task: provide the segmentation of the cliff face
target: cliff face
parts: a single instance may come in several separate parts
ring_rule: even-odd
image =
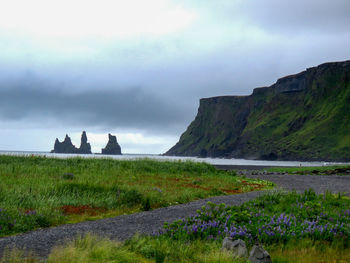
[[[77,148],[72,144],[71,139],[67,134],[63,142],[60,142],[57,137],[54,145],[54,149],[50,152],[55,153],[72,153],[87,154],[91,154],[91,147],[87,140],[86,132],[84,130],[81,137],[81,143],[80,148]]]
[[[108,142],[105,148],[102,149],[102,154],[115,155],[121,155],[121,148],[117,141],[117,137],[110,134],[108,134],[109,138]]]
[[[180,138],[179,142],[166,153],[166,155],[238,158],[278,160],[307,160],[350,161],[350,61],[326,63],[295,75],[288,76],[280,79],[272,86],[254,89],[253,93],[249,96],[230,96],[201,99],[197,116]]]

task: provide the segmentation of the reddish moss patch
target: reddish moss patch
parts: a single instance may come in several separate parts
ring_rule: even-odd
[[[185,181],[183,182],[187,182],[191,179],[185,178],[169,178],[166,180],[170,181],[179,182]]]
[[[182,185],[183,187],[199,189],[207,191],[209,191],[213,189],[212,187],[206,187],[190,183]],[[237,194],[242,193],[242,190],[229,189],[225,189],[221,188],[219,190],[228,194]],[[258,184],[250,184],[246,182],[245,181],[245,185],[253,187],[255,189],[259,189],[264,187]]]
[[[241,190],[227,189],[218,189],[226,193],[231,194],[238,194],[243,192]]]
[[[106,209],[104,208],[92,207],[88,205],[74,206],[70,205],[66,205],[59,208],[64,213],[64,215],[83,214],[87,214],[93,216],[106,212]]]
[[[183,185],[184,187],[191,188],[199,189],[207,191],[209,191],[213,188],[205,187],[198,185],[190,183],[188,184]]]
[[[243,180],[241,183],[246,186],[248,186],[252,188],[254,190],[260,190],[265,187],[263,186],[265,185],[254,183],[248,183],[248,182]]]

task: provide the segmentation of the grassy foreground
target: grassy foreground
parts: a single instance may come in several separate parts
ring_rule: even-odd
[[[264,181],[245,179],[235,176],[234,172],[217,171],[213,166],[204,163],[182,162],[166,162],[146,159],[142,160],[126,161],[107,159],[87,159],[77,158],[59,159],[40,157],[26,157],[0,156],[0,236],[8,235],[27,231],[37,228],[97,219],[146,210],[187,202],[197,199],[213,196],[238,193],[260,189],[272,185]]]
[[[162,234],[149,237],[140,237],[136,236],[131,240],[121,243],[89,235],[83,237],[79,237],[74,241],[61,247],[55,248],[50,255],[47,262],[75,263],[92,262],[128,262],[132,263],[145,262],[177,262],[222,263],[234,262],[239,263],[248,262],[244,259],[233,259],[231,252],[221,250],[221,244],[223,237],[228,235],[237,238],[245,239],[249,248],[254,244],[255,240],[259,240],[270,254],[274,263],[315,263],[345,263],[350,262],[350,199],[342,196],[335,196],[330,194],[316,195],[311,190],[302,195],[293,193],[286,194],[276,193],[263,196],[255,200],[238,207],[210,206],[198,212],[196,216],[166,226]],[[0,262],[39,262],[33,257],[24,257],[20,251],[8,251]],[[262,213],[258,217],[255,213]],[[238,232],[234,230],[242,229]]]

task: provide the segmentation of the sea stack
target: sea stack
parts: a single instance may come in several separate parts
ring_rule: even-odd
[[[79,149],[78,150],[79,153],[84,154],[91,154],[91,147],[90,143],[87,142],[87,136],[85,131],[84,130],[81,136],[81,144]]]
[[[78,149],[72,144],[71,139],[68,135],[67,133],[63,142],[61,142],[57,139],[59,138],[56,138],[54,146],[54,149],[50,152],[55,153],[77,153]]]
[[[117,140],[116,136],[109,134],[108,135],[109,139],[107,144],[106,147],[102,149],[102,154],[113,155],[121,155],[121,148],[117,141]]]
[[[81,137],[81,143],[80,148],[77,148],[72,144],[71,139],[67,133],[63,142],[60,142],[57,137],[54,145],[54,149],[50,152],[53,153],[70,153],[87,154],[91,154],[91,145],[87,142],[87,138],[86,133],[84,130]]]

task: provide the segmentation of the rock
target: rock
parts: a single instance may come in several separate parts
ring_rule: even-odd
[[[301,91],[306,89],[306,79],[305,75],[307,74],[305,71],[298,74],[288,76],[278,79],[274,87],[277,93],[285,93],[296,92]]]
[[[85,131],[84,130],[81,136],[81,144],[79,149],[78,150],[79,153],[84,154],[91,154],[91,147],[90,143],[87,142],[87,136]]]
[[[56,138],[54,146],[54,149],[50,152],[55,153],[77,153],[78,151],[78,149],[72,144],[71,139],[68,135],[67,133],[66,136],[63,142],[59,142],[58,138]]]
[[[250,252],[248,260],[252,263],[272,263],[269,253],[260,245],[254,245],[251,251]]]
[[[50,152],[53,153],[72,153],[91,154],[91,147],[87,140],[86,132],[84,130],[81,137],[81,143],[80,148],[77,148],[72,144],[71,139],[67,133],[63,142],[60,142],[57,137],[54,145],[54,149]]]
[[[121,155],[121,148],[117,141],[117,137],[110,134],[108,134],[109,138],[109,140],[105,148],[102,149],[102,154],[115,155]]]
[[[244,241],[240,239],[234,240],[230,237],[226,237],[223,241],[222,248],[233,252],[233,256],[236,257],[248,257],[248,253],[245,242]]]

